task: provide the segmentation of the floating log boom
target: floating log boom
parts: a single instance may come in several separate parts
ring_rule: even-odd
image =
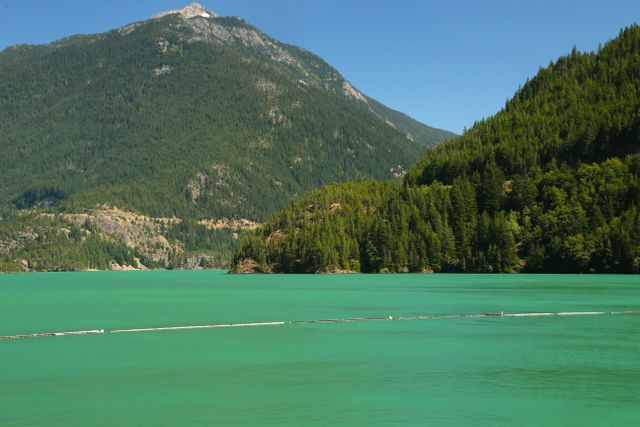
[[[440,319],[460,319],[487,318],[534,317],[569,316],[640,315],[640,311],[613,311],[609,312],[599,311],[571,312],[541,312],[519,313],[506,313],[502,311],[498,313],[435,315],[395,316],[353,318],[335,319],[326,319],[260,322],[244,323],[232,323],[201,325],[173,326],[154,327],[123,329],[110,330],[109,333],[130,333],[185,330],[247,327],[280,326],[291,325],[289,326],[334,323],[362,322],[377,321],[402,321]],[[95,330],[40,333],[17,335],[0,336],[0,340],[47,337],[54,337],[80,335],[105,334],[105,329]]]

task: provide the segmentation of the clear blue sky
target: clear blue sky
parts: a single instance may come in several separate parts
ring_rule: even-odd
[[[640,0],[487,0],[483,1],[377,0],[200,0],[201,4],[220,14],[241,16],[275,38],[285,42],[301,46],[321,56],[337,69],[359,89],[389,106],[404,112],[428,124],[458,132],[482,118],[495,114],[523,81],[537,73],[538,68],[577,46],[579,50],[595,50],[599,44],[616,36],[620,28],[640,21]],[[0,49],[19,43],[44,43],[72,34],[101,32],[147,18],[158,11],[183,7],[189,0],[0,0]]]

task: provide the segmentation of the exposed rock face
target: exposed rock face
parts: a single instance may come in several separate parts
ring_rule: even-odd
[[[110,270],[115,271],[135,271],[139,270],[139,268],[134,266],[126,265],[123,266],[116,263],[117,262],[112,262],[110,266]]]
[[[175,68],[169,65],[164,65],[161,67],[153,69],[154,75],[158,76],[171,73],[171,72]]]
[[[53,263],[44,268],[38,253],[32,252],[25,254],[20,251],[37,241],[44,245],[57,239],[58,245],[61,238],[68,240],[69,244],[81,245],[96,237],[104,242],[118,243],[134,250],[141,257],[130,259],[125,263],[112,258],[108,265],[99,267],[114,270],[142,270],[150,268],[199,269],[224,268],[228,265],[228,253],[214,246],[205,246],[197,249],[189,248],[184,238],[170,233],[172,226],[183,223],[183,219],[176,217],[152,217],[137,212],[124,210],[108,205],[100,205],[93,208],[73,213],[58,213],[30,211],[22,211],[17,215],[33,217],[37,225],[28,224],[4,234],[0,242],[0,272],[13,271],[58,271]],[[226,230],[224,239],[229,239],[230,243],[238,240],[241,233],[254,230],[260,225],[256,222],[242,218],[221,218],[200,218],[197,223],[210,230]],[[89,268],[84,264],[75,264],[71,263],[61,269],[83,270]],[[248,264],[247,271],[252,268]]]
[[[363,103],[368,104],[368,101],[364,95],[352,86],[347,80],[343,81],[342,86],[343,92],[347,97],[355,99]]]
[[[269,60],[289,66],[296,70],[296,72],[306,80],[309,74],[304,64],[287,50],[271,38],[252,27],[240,18],[230,18],[225,23],[218,20],[189,19],[185,19],[185,23],[194,32],[194,36],[189,39],[189,41],[205,41],[219,43],[225,45],[235,46],[252,49],[261,56],[267,56]]]
[[[217,14],[207,9],[203,6],[197,3],[192,3],[181,9],[161,12],[152,16],[152,20],[153,19],[161,18],[168,15],[177,14],[181,15],[184,19],[190,19],[196,17],[202,17],[207,18],[218,17]]]
[[[215,19],[191,19],[200,17],[209,18],[220,18],[217,14],[196,3],[192,3],[182,9],[163,12],[154,15],[151,19],[158,19],[170,15],[178,15],[183,19],[186,26],[193,31],[193,35],[186,40],[190,42],[205,41],[251,49],[261,57],[266,57],[271,61],[284,65],[295,71],[303,84],[307,85],[311,84],[312,78],[309,76],[325,65],[318,59],[308,57],[304,59],[300,56],[301,51],[308,55],[305,50],[299,49],[297,54],[292,54],[291,49],[284,46],[258,30],[239,17]],[[322,86],[328,89],[340,84],[341,76],[332,70],[328,75],[322,77]],[[349,86],[349,96],[361,101],[365,99],[361,93]],[[262,86],[261,89],[270,91],[276,88]],[[306,64],[306,61],[311,61],[311,64]]]
[[[323,273],[324,272],[319,272],[317,273],[330,274],[359,274],[359,272],[350,270],[340,269],[339,269],[332,270],[334,271]]]
[[[276,84],[270,81],[263,79],[261,79],[256,83],[256,87],[261,91],[267,93],[271,95],[277,95],[278,93],[278,88]]]
[[[194,253],[196,254],[191,254],[182,259],[178,264],[177,268],[185,270],[200,270],[204,269],[209,268],[210,265],[215,265],[216,260],[215,256],[199,253]]]
[[[249,52],[260,60],[267,60],[293,74],[303,87],[316,87],[345,97],[363,105],[391,128],[402,131],[410,141],[424,143],[425,136],[417,133],[422,125],[407,117],[403,118],[397,113],[363,94],[335,70],[331,69],[324,61],[303,49],[285,45],[273,39],[239,17],[221,17],[194,2],[182,9],[158,13],[153,18],[161,18],[171,14],[182,18],[184,25],[179,25],[175,28],[191,29],[192,33],[185,36],[182,40],[192,43],[201,41],[216,43],[240,49],[244,52]],[[274,88],[259,83],[258,89],[274,94]],[[131,30],[122,28],[125,32]]]
[[[142,25],[141,23],[132,23],[122,27],[118,30],[121,35],[125,36],[131,33],[136,30],[136,29]]]
[[[196,202],[204,190],[206,185],[207,177],[204,173],[198,172],[195,179],[188,182],[186,188],[191,198],[192,202]]]
[[[16,249],[18,249],[24,246],[28,243],[37,239],[38,235],[29,229],[28,231],[21,231],[17,232],[15,238],[10,240],[4,241],[0,240],[0,254],[8,253]]]
[[[239,219],[217,218],[219,219],[203,219],[199,221],[199,223],[210,229],[228,229],[248,231],[253,231],[260,225],[256,222],[241,218]]]
[[[406,172],[402,166],[403,165],[398,165],[390,169],[390,171],[394,178],[398,179],[403,178],[406,174]]]
[[[270,271],[265,271],[255,260],[248,258],[236,264],[230,272],[232,274],[251,274],[266,273],[270,273]]]
[[[166,53],[168,49],[169,45],[169,43],[166,39],[162,38],[157,41],[157,45],[160,53]]]
[[[102,232],[116,239],[131,248],[136,248],[153,260],[164,264],[168,263],[173,252],[178,249],[161,234],[160,223],[175,223],[180,221],[176,218],[154,218],[132,212],[125,211],[112,207],[104,206],[100,208],[92,210],[85,214],[63,214],[62,219],[68,222],[80,225],[88,221],[92,223]]]

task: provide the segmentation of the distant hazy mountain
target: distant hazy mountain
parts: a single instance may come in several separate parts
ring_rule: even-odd
[[[42,46],[19,45],[0,52],[0,211],[6,211],[0,225],[0,257],[30,258],[16,253],[21,247],[31,254],[46,246],[42,234],[53,235],[51,230],[68,229],[70,217],[54,218],[39,232],[32,232],[26,209],[43,209],[53,214],[92,211],[88,218],[102,223],[102,238],[134,251],[142,245],[142,256],[154,253],[153,240],[134,239],[135,224],[128,232],[114,230],[99,219],[119,208],[131,221],[139,215],[160,226],[156,231],[169,242],[158,259],[161,266],[187,250],[222,248],[226,251],[237,228],[225,228],[226,238],[211,236],[221,230],[217,221],[197,225],[198,234],[183,223],[179,234],[175,222],[188,217],[189,222],[221,217],[261,221],[294,197],[329,182],[371,177],[381,179],[397,178],[431,146],[448,138],[453,134],[429,127],[388,108],[358,91],[325,61],[303,49],[279,43],[238,17],[222,17],[193,3],[183,9],[161,13],[150,19],[102,34],[73,36]],[[9,224],[6,219],[14,209],[21,209],[20,221]],[[75,226],[91,233],[91,227],[74,219]],[[92,258],[106,262],[114,258],[106,253]],[[29,237],[24,242],[16,236],[19,230]],[[197,235],[200,239],[185,241],[187,235]],[[55,268],[58,261],[50,260],[47,268]],[[84,249],[87,243],[75,234]],[[90,251],[80,258],[92,259]],[[71,268],[87,266],[80,261]]]

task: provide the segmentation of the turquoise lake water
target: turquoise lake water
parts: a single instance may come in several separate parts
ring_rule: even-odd
[[[640,316],[612,316],[450,319],[290,325],[0,340],[0,426],[51,425],[55,426],[362,425],[640,425]],[[481,275],[232,276],[212,271],[178,272],[155,271],[0,275],[0,335],[95,329],[107,330],[167,326],[305,320],[334,318],[461,314],[500,312],[513,313],[559,311],[640,311],[640,276]]]

